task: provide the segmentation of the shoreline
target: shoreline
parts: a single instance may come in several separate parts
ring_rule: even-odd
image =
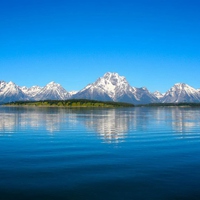
[[[34,101],[19,101],[8,103],[2,104],[2,106],[19,107],[49,107],[76,108],[110,108],[129,107],[134,107],[134,105],[129,103],[118,102],[102,101],[91,100],[79,99],[73,99],[71,100],[52,100]]]

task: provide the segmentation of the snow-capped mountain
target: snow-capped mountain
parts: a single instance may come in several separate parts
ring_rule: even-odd
[[[8,102],[24,100],[62,100],[69,99],[72,95],[65,90],[60,84],[53,82],[51,82],[44,87],[34,86],[33,86],[29,88],[25,86],[21,87],[18,86],[12,82],[7,83],[4,81],[0,81],[0,103],[4,103]]]
[[[94,88],[96,87],[92,85],[94,84],[90,84],[88,85],[84,88],[74,95],[73,94],[72,98],[79,99],[88,99],[97,100],[108,101],[112,101],[112,99],[107,95],[103,89],[99,88]]]
[[[158,91],[156,91],[152,94],[158,99],[159,99],[163,98],[164,94],[163,94]]]
[[[171,89],[167,91],[163,97],[161,99],[162,102],[165,103],[172,103],[189,102],[200,102],[200,95],[198,91],[192,87],[186,84],[182,83],[176,83]]]
[[[78,93],[78,91],[69,91],[68,94],[69,92],[70,96],[72,96]]]
[[[29,97],[33,99],[34,99],[34,98],[42,89],[42,87],[37,86],[33,86],[29,88],[28,88],[25,86],[19,88]]]
[[[0,92],[1,94],[1,90],[2,92],[5,87],[7,83],[4,81],[0,81]]]
[[[29,100],[29,97],[21,90],[19,86],[18,86],[14,83],[10,81],[11,82],[7,83],[3,81],[1,81],[0,84],[0,103],[10,102],[15,101],[25,100]]]
[[[90,99],[111,101],[126,102],[139,104],[140,103],[146,103],[155,102],[156,98],[145,88],[135,88],[130,86],[125,77],[121,76],[120,77],[118,73],[113,73],[107,72],[109,73],[104,74],[104,76],[100,78],[95,82],[91,84],[88,85],[80,91],[75,95],[74,94],[73,98],[81,98]]]
[[[34,97],[35,100],[64,100],[70,98],[71,96],[60,84],[53,82],[51,82],[48,84],[39,91]]]
[[[141,104],[155,103],[158,102],[158,99],[153,95],[149,91],[146,87],[141,87],[143,88],[136,88],[136,93],[135,91],[138,101],[139,99],[138,103]]]
[[[126,88],[129,86],[127,82],[124,77],[120,77],[117,73],[111,73],[107,72],[109,73],[104,74],[104,76],[100,78],[95,82],[91,84],[88,85],[80,91],[75,95],[74,94],[73,98],[82,98],[99,100],[110,101],[115,100],[115,102],[120,95],[120,88]],[[132,89],[131,86],[130,89]],[[123,95],[122,93],[121,96]]]
[[[125,102],[136,104],[144,104],[161,102],[164,103],[169,103],[192,102],[200,102],[200,89],[195,89],[187,84],[181,83],[176,84],[164,94],[162,94],[158,91],[150,93],[148,89],[144,87],[138,88],[130,86],[128,82],[125,77],[121,76],[117,73],[108,72],[98,79],[93,83],[88,85],[80,91],[75,91],[67,92],[59,83],[51,82],[44,87],[34,86],[29,88],[25,86],[21,87],[12,82],[8,83],[4,81],[0,81],[0,103],[13,102],[11,101],[40,100],[64,100],[72,98],[81,99],[88,99],[108,101]]]

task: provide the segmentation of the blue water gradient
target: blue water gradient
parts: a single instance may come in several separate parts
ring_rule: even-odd
[[[200,116],[200,109],[183,107],[177,108],[130,108],[108,109],[72,109],[50,108],[28,108],[0,107],[0,199],[4,200],[11,199],[130,199],[200,199]]]

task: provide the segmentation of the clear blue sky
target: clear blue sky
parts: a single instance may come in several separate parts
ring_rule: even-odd
[[[131,85],[137,87],[146,86],[150,91],[159,90],[164,93],[167,90],[175,83],[180,82],[184,82],[196,88],[200,88],[200,1],[198,0],[125,0],[121,1],[113,0],[68,0],[64,1],[58,0],[2,0],[0,7],[0,80],[12,81],[21,86],[25,85],[27,86],[38,85],[43,86],[52,81],[60,83],[68,91],[81,89],[107,72],[117,72],[121,75],[125,76]]]

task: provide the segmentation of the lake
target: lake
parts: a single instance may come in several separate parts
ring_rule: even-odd
[[[34,108],[0,107],[0,199],[4,200],[11,199],[78,199],[104,199],[113,199],[118,200],[125,199],[200,199],[200,108],[178,107],[168,107],[147,108],[143,107],[108,109],[75,109],[53,108]]]

